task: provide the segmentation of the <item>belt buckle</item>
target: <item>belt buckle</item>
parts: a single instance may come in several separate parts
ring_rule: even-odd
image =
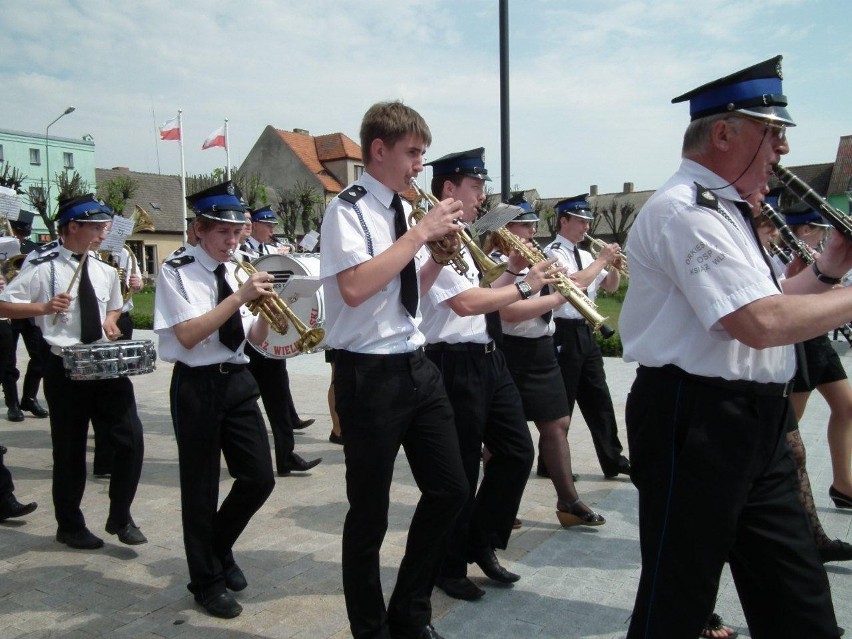
[[[494,341],[492,339],[492,341],[486,344],[484,350],[485,354],[488,354],[496,350],[496,345]]]

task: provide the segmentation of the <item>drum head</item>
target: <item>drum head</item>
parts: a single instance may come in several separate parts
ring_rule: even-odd
[[[324,309],[322,287],[309,294],[298,291],[304,288],[296,285],[286,286],[291,279],[303,279],[318,280],[320,259],[318,254],[288,254],[276,255],[263,255],[251,263],[259,271],[266,271],[275,277],[274,289],[300,321],[308,327],[322,327],[324,322]],[[265,356],[276,359],[282,359],[292,357],[302,353],[298,345],[299,334],[291,322],[289,329],[283,336],[270,330],[267,340],[258,346],[251,345]],[[326,349],[322,341],[318,346],[308,352],[314,352]],[[288,292],[297,290],[295,294]]]

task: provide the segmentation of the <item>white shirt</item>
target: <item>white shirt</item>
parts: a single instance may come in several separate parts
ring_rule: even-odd
[[[390,207],[394,192],[364,171],[361,178],[348,188],[357,185],[363,186],[368,192],[354,205],[336,196],[329,204],[324,215],[321,232],[320,275],[323,284],[326,319],[326,342],[329,347],[370,354],[385,354],[411,352],[424,344],[424,337],[418,328],[421,319],[420,304],[415,319],[409,316],[400,301],[400,278],[397,274],[383,289],[356,307],[348,306],[343,300],[336,277],[338,273],[369,260],[389,248],[395,240],[394,225],[394,211]],[[414,261],[418,271],[423,260],[430,259],[425,248],[421,248]],[[403,200],[406,217],[410,209],[408,203]]]
[[[57,245],[55,251],[36,256],[6,287],[0,296],[0,300],[14,303],[47,302],[59,293],[65,293],[79,263],[67,248]],[[42,315],[33,318],[55,354],[59,353],[58,349],[79,344],[81,328],[78,290],[80,279],[78,275],[70,293],[74,298],[67,313],[61,314],[54,325],[54,314]],[[118,311],[123,303],[116,269],[90,255],[86,260],[86,266],[98,303],[101,325],[105,319],[107,311]]]
[[[582,265],[577,264],[574,254],[575,244],[563,236],[557,235],[554,241],[545,247],[544,252],[548,257],[558,257],[559,263],[567,268],[566,274],[573,274],[591,265],[595,258],[586,250],[578,249],[582,261]],[[569,302],[554,310],[554,318],[565,319],[584,319],[582,314]],[[601,283],[608,276],[608,271],[604,268],[584,292],[593,303]]]
[[[130,277],[134,274],[140,278],[142,277],[142,273],[135,255],[131,261],[131,249],[128,247],[123,247],[119,255],[119,268],[124,270],[124,283],[130,291],[130,297],[126,303],[121,308],[122,313],[131,311],[134,307],[132,296],[133,292],[130,288]]]
[[[154,314],[154,329],[159,337],[159,357],[165,361],[173,362],[178,361],[193,367],[222,363],[242,364],[249,361],[244,352],[246,345],[245,340],[236,352],[219,342],[218,328],[191,349],[184,348],[177,339],[174,330],[176,324],[201,316],[216,307],[218,295],[215,270],[220,263],[211,257],[199,246],[187,246],[186,251],[174,259],[164,262],[159,273],[155,297]],[[240,306],[240,313],[244,331],[247,336],[256,319],[245,306]],[[229,261],[226,265],[226,280],[234,291],[239,287],[234,274],[235,265]]]
[[[453,344],[464,343],[488,344],[491,340],[487,332],[485,316],[481,314],[463,317],[456,314],[449,305],[448,301],[463,292],[479,286],[479,273],[475,263],[468,251],[464,251],[463,257],[468,266],[467,272],[463,275],[458,274],[452,266],[444,266],[430,290],[420,301],[423,319],[420,327],[428,344],[432,344],[441,342]]]
[[[530,319],[517,322],[513,322],[501,321],[502,328],[504,335],[534,339],[546,336],[552,336],[555,331],[555,324],[552,317],[548,323],[542,317],[538,316]],[[496,249],[488,256],[497,263],[508,262],[508,257],[501,251]],[[529,269],[523,269],[515,279],[516,283],[524,279]],[[540,291],[532,295],[528,299],[533,299],[541,295]]]
[[[794,373],[795,359],[793,346],[782,346],[756,350],[736,340],[719,324],[719,319],[756,300],[781,293],[775,285],[748,223],[734,203],[743,201],[733,187],[720,188],[728,182],[696,162],[684,159],[678,172],[651,197],[640,211],[629,233],[631,279],[619,322],[625,360],[656,368],[670,363],[696,375],[762,382],[787,382]],[[707,188],[718,188],[711,192],[718,200],[718,210],[697,204],[697,183]]]

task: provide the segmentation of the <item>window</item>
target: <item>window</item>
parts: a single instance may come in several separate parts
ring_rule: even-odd
[[[3,145],[0,145],[0,162],[3,162],[4,160]]]
[[[157,245],[144,245],[144,251],[145,255],[144,266],[140,265],[143,271],[143,276],[146,275],[150,278],[155,278],[158,273],[158,266],[159,262],[157,258]]]
[[[74,169],[74,162],[73,153],[67,152],[63,152],[63,164],[65,169]]]
[[[356,165],[355,168],[355,178],[356,180],[360,178],[363,174],[364,170],[364,166],[360,165]]]
[[[30,160],[30,165],[41,165],[40,149],[34,148],[29,148]]]

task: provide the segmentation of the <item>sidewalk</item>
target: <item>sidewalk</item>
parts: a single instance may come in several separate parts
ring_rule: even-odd
[[[296,434],[296,451],[306,457],[322,456],[325,461],[306,475],[278,478],[274,492],[240,539],[234,552],[250,584],[237,598],[246,610],[235,620],[212,619],[197,607],[186,587],[188,579],[181,534],[177,457],[167,400],[172,365],[160,361],[155,372],[132,378],[145,431],[145,464],[132,515],[149,539],[148,545],[128,547],[105,533],[108,481],[90,476],[82,505],[89,527],[107,542],[101,551],[74,551],[56,542],[51,500],[51,449],[48,421],[29,417],[22,423],[10,423],[0,416],[0,443],[10,448],[5,460],[13,475],[19,500],[39,502],[39,509],[27,518],[0,523],[0,638],[117,638],[342,639],[349,636],[340,576],[340,540],[346,508],[342,448],[326,441],[331,428],[326,399],[330,369],[320,353],[288,360],[294,400],[303,418],[316,418],[316,424]],[[639,572],[636,492],[628,479],[604,480],[597,465],[588,431],[578,413],[571,429],[572,456],[582,498],[607,518],[605,527],[561,530],[554,515],[556,496],[549,481],[531,475],[519,515],[523,524],[500,559],[523,578],[511,588],[495,586],[473,565],[470,575],[488,594],[473,603],[455,601],[436,590],[433,600],[436,629],[448,639],[619,638],[625,635]],[[808,452],[808,467],[820,516],[829,536],[852,541],[852,512],[835,509],[826,495],[832,477],[825,438],[828,409],[820,396],[814,396],[801,428]],[[401,454],[393,486],[389,528],[382,554],[384,592],[390,593],[418,492]],[[827,565],[840,626],[852,631],[852,564]],[[607,358],[607,372],[623,434],[623,408],[635,367]],[[746,626],[730,575],[725,573],[716,610],[746,638]],[[151,331],[136,331],[136,339],[152,339]],[[852,374],[852,355],[845,355],[844,364]],[[231,482],[223,467],[223,493]],[[27,362],[21,346],[18,362]]]

